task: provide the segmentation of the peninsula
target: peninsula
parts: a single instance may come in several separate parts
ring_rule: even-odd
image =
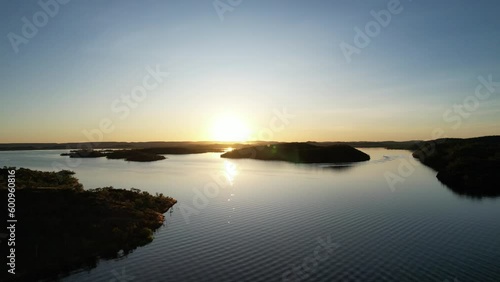
[[[441,139],[430,141],[420,144],[418,149],[413,152],[413,156],[418,159],[424,164],[432,168],[437,171],[437,178],[444,184],[457,193],[473,197],[492,196],[500,196],[499,174],[500,170],[500,136],[488,136],[468,139],[457,139],[453,138]]]
[[[4,167],[0,172],[0,195],[6,199],[8,191],[6,186],[7,172],[15,171],[16,179],[15,197],[16,201],[15,216],[22,224],[16,225],[16,241],[15,258],[16,272],[15,276],[0,277],[1,281],[20,281],[57,280],[79,269],[90,269],[95,267],[100,259],[113,259],[126,255],[136,248],[152,242],[154,231],[164,224],[164,214],[176,203],[175,199],[160,194],[154,195],[135,189],[126,190],[109,187],[85,190],[71,171],[45,172],[21,168],[17,169]]]

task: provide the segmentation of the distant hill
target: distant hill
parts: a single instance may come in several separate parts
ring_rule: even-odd
[[[382,148],[400,150],[416,150],[423,141],[415,140],[410,141],[361,141],[339,142],[308,142],[308,143],[320,145],[347,145],[352,146],[358,148]]]
[[[161,148],[177,148],[177,153],[182,155],[182,150],[210,152],[220,152],[228,147],[239,148],[251,145],[255,146],[281,143],[274,141],[252,141],[243,143],[231,142],[225,142],[203,141],[198,142],[160,141],[153,142],[103,142],[93,143],[89,142],[75,143],[10,143],[0,144],[0,151],[23,150],[49,150],[64,149],[73,150],[106,149],[150,149],[157,150]],[[398,149],[415,150],[422,141],[362,141],[342,142],[338,141],[332,142],[318,142],[310,141],[304,143],[321,146],[342,145],[347,145],[355,147],[378,147],[390,149]],[[170,150],[169,154],[177,154]]]
[[[284,161],[296,163],[332,163],[355,162],[366,161],[370,159],[370,156],[348,145],[342,145],[320,146],[309,143],[280,143],[275,144],[256,146],[250,146],[238,149],[222,154],[221,157],[226,158],[239,159],[246,158],[262,160],[269,160]]]
[[[138,149],[155,148],[155,149],[168,147],[171,148],[176,147],[187,148],[191,150],[216,151],[220,151],[228,147],[238,148],[243,145],[230,142],[180,142],[174,141],[170,142],[156,141],[152,142],[100,142],[94,143],[90,142],[72,143],[10,143],[0,144],[0,151],[21,150],[55,150],[59,149],[78,150],[103,149]]]
[[[489,196],[500,196],[500,136],[489,136],[484,137],[465,139],[453,139],[451,138],[428,141],[421,144],[420,148],[414,151],[413,156],[417,158],[424,164],[438,171],[437,178],[457,193],[474,197]]]

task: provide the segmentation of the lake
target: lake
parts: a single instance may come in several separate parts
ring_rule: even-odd
[[[5,165],[52,171],[55,163],[66,165],[74,172],[86,189],[107,186],[118,188],[135,188],[176,198],[179,202],[166,215],[165,225],[157,231],[153,242],[120,259],[100,262],[96,269],[78,271],[62,281],[361,281],[500,281],[500,199],[492,198],[473,199],[456,194],[438,181],[434,171],[420,164],[415,165],[413,173],[391,190],[383,174],[389,171],[396,172],[401,162],[412,158],[410,151],[360,148],[372,158],[368,162],[332,168],[324,165],[308,165],[250,160],[236,160],[222,159],[215,153],[192,155],[168,155],[166,160],[149,163],[137,163],[104,159],[70,159],[58,155],[66,150],[0,152],[0,165]]]

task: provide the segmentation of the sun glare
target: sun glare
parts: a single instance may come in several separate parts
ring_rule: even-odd
[[[213,126],[212,132],[212,136],[215,141],[235,141],[240,142],[249,140],[250,134],[250,130],[248,126],[242,121],[236,117],[232,117],[226,116],[227,117],[222,117],[216,120]]]

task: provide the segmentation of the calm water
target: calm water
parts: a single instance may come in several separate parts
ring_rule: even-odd
[[[414,173],[392,191],[384,178],[384,171],[395,171],[402,160],[411,157],[409,152],[383,149],[361,149],[372,157],[372,161],[350,167],[333,169],[319,166],[245,160],[225,160],[214,154],[168,156],[167,160],[145,164],[103,159],[80,159],[81,163],[72,169],[86,188],[109,186],[124,188],[136,187],[153,193],[160,192],[175,198],[180,202],[166,215],[166,225],[156,232],[154,241],[119,260],[101,261],[96,269],[77,272],[63,281],[442,281],[500,281],[500,199],[471,199],[459,196],[438,182],[433,171],[421,165],[417,165]],[[44,170],[53,170],[53,162],[66,163],[69,159],[58,156],[62,151],[50,151],[0,152],[0,164]],[[289,275],[295,267],[301,278],[292,279]],[[209,197],[202,196],[206,188]]]

